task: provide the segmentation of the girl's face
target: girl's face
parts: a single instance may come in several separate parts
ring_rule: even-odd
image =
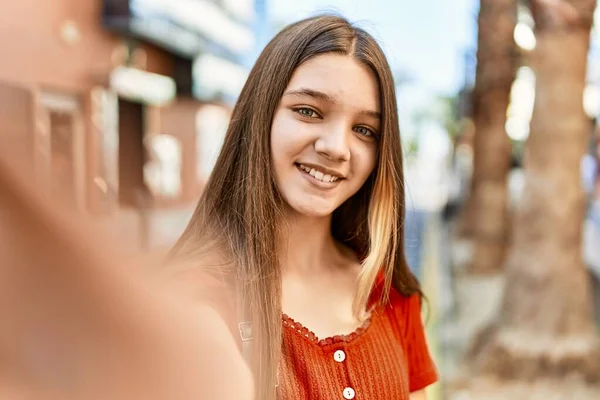
[[[296,69],[284,93],[274,116],[271,133],[271,153],[276,182],[283,197],[292,210],[300,214],[310,216],[327,216],[358,191],[366,181],[376,165],[378,154],[378,144],[381,121],[378,84],[375,76],[369,69],[348,56],[333,54],[326,54],[311,59]]]

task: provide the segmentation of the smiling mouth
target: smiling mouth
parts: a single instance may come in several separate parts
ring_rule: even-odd
[[[304,173],[308,175],[318,182],[327,183],[333,183],[338,182],[341,178],[337,176],[333,176],[325,173],[314,168],[308,167],[302,164],[296,164],[297,167]]]

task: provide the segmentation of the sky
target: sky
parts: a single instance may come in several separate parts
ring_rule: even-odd
[[[464,82],[465,70],[465,53],[470,51],[474,55],[477,34],[476,19],[478,0],[372,0],[368,1],[346,0],[304,0],[300,1],[280,0],[266,0],[270,19],[280,26],[324,11],[333,11],[341,14],[373,34],[383,48],[394,71],[402,72],[415,79],[417,83],[425,89],[439,94],[449,94],[457,92]]]

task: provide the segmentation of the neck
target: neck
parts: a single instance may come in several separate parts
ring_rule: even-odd
[[[293,273],[308,274],[316,272],[326,267],[336,252],[337,248],[336,244],[331,234],[331,215],[324,217],[309,217],[295,214],[287,217],[284,225],[286,228],[282,233],[280,252],[280,260],[284,271],[288,273]]]

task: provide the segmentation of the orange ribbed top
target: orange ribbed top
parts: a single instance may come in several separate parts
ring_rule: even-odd
[[[411,392],[419,390],[435,382],[438,378],[437,371],[428,351],[421,316],[420,297],[416,295],[405,297],[392,288],[389,303],[376,305],[366,323],[352,334],[319,339],[308,329],[288,316],[283,314],[283,345],[278,388],[278,399],[294,399],[327,400],[338,399],[363,399],[408,400]]]

